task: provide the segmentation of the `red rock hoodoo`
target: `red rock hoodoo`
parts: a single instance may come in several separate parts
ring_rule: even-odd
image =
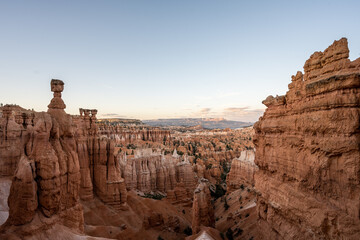
[[[192,211],[192,228],[193,234],[197,234],[200,230],[201,225],[202,226],[211,227],[215,227],[214,211],[213,207],[211,203],[211,199],[209,187],[209,183],[207,179],[201,179],[198,186],[197,187],[194,192],[194,195]]]
[[[289,90],[285,96],[269,97],[263,102],[267,107],[263,117],[255,124],[255,134],[254,141],[256,148],[255,162],[260,169],[255,175],[255,188],[258,193],[257,200],[257,209],[261,228],[270,238],[299,239],[359,239],[360,235],[360,96],[360,58],[353,61],[348,60],[349,53],[347,39],[343,38],[335,42],[323,52],[315,52],[304,65],[305,74],[298,72],[289,85]]]

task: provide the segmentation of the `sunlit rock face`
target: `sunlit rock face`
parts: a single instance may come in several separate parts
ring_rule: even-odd
[[[262,102],[268,107],[263,116],[254,126],[256,132],[254,140],[256,148],[255,162],[260,169],[255,175],[255,187],[258,193],[257,206],[260,224],[264,231],[271,229],[273,236],[286,239],[359,239],[360,235],[360,160],[360,58],[353,61],[348,60],[349,53],[347,39],[343,38],[335,42],[323,52],[315,52],[306,62],[304,66],[304,73],[298,72],[289,85],[289,90],[285,96],[269,97]]]
[[[254,175],[256,170],[258,169],[254,162],[255,157],[255,153],[254,150],[243,150],[239,158],[234,158],[231,163],[231,168],[226,180],[227,186],[227,192],[231,192],[240,188],[242,186],[240,185],[246,186],[250,186],[250,187],[254,185]]]

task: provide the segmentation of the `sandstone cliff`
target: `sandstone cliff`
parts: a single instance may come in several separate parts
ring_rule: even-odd
[[[360,148],[360,58],[354,61],[348,59],[349,53],[347,39],[343,38],[335,42],[323,52],[315,52],[305,64],[304,69],[305,73],[298,72],[289,85],[289,90],[285,96],[268,97],[263,103],[268,107],[263,116],[254,126],[256,132],[254,140],[256,147],[256,155],[255,162],[259,166],[259,170],[255,176],[255,187],[258,192],[257,203],[260,225],[263,229],[272,229],[272,238],[297,239],[359,239],[360,235]]]

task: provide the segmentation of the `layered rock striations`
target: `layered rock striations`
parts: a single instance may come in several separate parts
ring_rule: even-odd
[[[252,186],[254,185],[254,175],[256,171],[259,168],[255,165],[254,161],[255,157],[255,153],[254,150],[244,150],[243,152],[242,150],[240,157],[238,158],[233,159],[231,163],[231,167],[226,179],[227,187],[227,192],[231,192],[241,187],[241,185]]]
[[[256,132],[254,139],[256,150],[255,162],[260,169],[255,175],[255,187],[258,192],[257,207],[260,224],[264,230],[266,226],[272,230],[273,237],[288,239],[359,239],[360,235],[360,106],[360,58],[353,61],[348,60],[349,53],[347,39],[343,38],[335,42],[323,52],[315,52],[305,64],[304,69],[305,73],[298,72],[289,85],[289,90],[285,96],[269,97],[262,102],[268,107],[263,116],[254,126]]]
[[[207,179],[200,179],[199,184],[195,190],[194,193],[192,212],[192,230],[193,234],[197,234],[200,230],[201,225],[202,226],[209,227],[215,227],[214,211],[213,206],[211,203],[211,197],[209,187],[209,183]]]

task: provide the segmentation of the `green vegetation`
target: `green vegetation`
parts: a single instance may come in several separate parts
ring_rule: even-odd
[[[234,239],[233,236],[233,232],[231,228],[228,228],[227,233],[226,231],[226,236],[228,240],[233,240]]]
[[[226,181],[227,174],[223,172],[221,174],[221,181],[224,182]]]
[[[127,147],[127,149],[136,149],[137,147],[133,144],[128,144]]]
[[[227,151],[229,151],[234,149],[229,145],[227,143],[226,148]]]
[[[224,196],[226,192],[220,184],[217,184],[215,185],[216,189],[215,187],[215,192],[211,192],[211,196],[215,198],[215,200],[219,198],[220,197]]]
[[[228,205],[226,197],[225,196],[224,206],[225,210],[229,210],[227,209],[231,206]]]
[[[188,225],[184,230],[184,234],[186,234],[188,236],[192,235],[192,230]]]
[[[243,233],[243,230],[241,228],[237,228],[236,227],[234,236],[237,237]]]
[[[164,196],[160,194],[151,194],[147,193],[142,197],[147,198],[151,198],[157,200],[162,200],[160,199],[164,198]]]

